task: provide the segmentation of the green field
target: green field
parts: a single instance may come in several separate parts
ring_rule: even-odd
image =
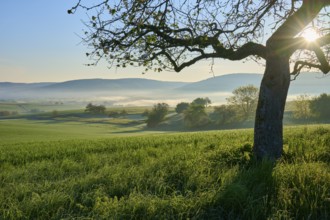
[[[265,161],[261,164],[254,161],[251,152],[253,138],[251,129],[220,131],[157,134],[153,131],[143,130],[143,123],[132,126],[132,119],[115,119],[117,123],[108,119],[82,117],[78,120],[67,113],[51,120],[50,115],[10,120],[0,120],[0,219],[189,219],[330,219],[330,126],[326,125],[286,127],[285,132],[285,152],[282,159],[275,164]]]

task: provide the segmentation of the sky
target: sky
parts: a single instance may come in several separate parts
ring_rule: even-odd
[[[84,27],[83,21],[87,21],[87,15],[85,11],[81,10],[72,16],[66,13],[76,2],[67,0],[2,0],[0,10],[0,82],[61,82],[70,80],[94,78],[114,79],[123,78],[142,78],[169,81],[180,81],[193,82],[206,79],[212,77],[232,73],[263,73],[263,66],[257,64],[253,62],[215,60],[212,74],[210,63],[211,65],[211,60],[200,62],[186,69],[179,73],[173,72],[168,72],[154,73],[150,71],[142,75],[142,69],[134,68],[117,69],[115,68],[109,69],[105,62],[101,62],[98,66],[94,67],[84,65],[91,62],[85,54],[88,50],[86,46],[82,44],[80,36],[82,36]]]

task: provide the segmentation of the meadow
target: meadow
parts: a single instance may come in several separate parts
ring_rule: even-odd
[[[128,129],[128,126],[111,127],[109,123],[92,123],[84,121],[62,120],[34,120],[23,118],[12,120],[0,120],[0,219],[330,219],[330,125],[289,126],[285,128],[284,153],[283,158],[275,163],[267,161],[257,163],[252,156],[253,131],[249,129],[158,134],[151,131],[142,131],[137,127],[118,135],[114,130]]]

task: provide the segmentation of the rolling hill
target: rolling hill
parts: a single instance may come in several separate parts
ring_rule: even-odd
[[[238,73],[234,74],[223,75],[192,83],[182,82],[169,82],[137,78],[117,79],[85,79],[54,83],[18,83],[0,82],[0,99],[49,99],[53,98],[66,99],[96,99],[102,97],[107,97],[107,100],[116,99],[117,101],[120,96],[121,103],[114,101],[111,103],[118,104],[139,103],[139,100],[148,100],[151,102],[158,100],[162,100],[166,101],[171,100],[175,103],[181,101],[188,101],[198,97],[209,97],[214,102],[224,102],[226,97],[228,97],[235,88],[250,84],[259,87],[262,78],[262,74],[251,74]],[[289,91],[289,96],[293,96],[299,94],[304,94],[317,95],[323,93],[330,93],[330,77],[317,73],[302,73],[297,80],[292,81]]]

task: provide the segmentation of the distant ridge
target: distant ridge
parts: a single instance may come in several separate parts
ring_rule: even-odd
[[[197,82],[190,83],[186,82],[172,82],[138,78],[110,79],[88,79],[74,80],[56,83],[22,83],[0,82],[0,99],[39,98],[77,98],[81,99],[88,98],[108,97],[110,99],[115,96],[127,97],[131,100],[137,100],[142,99],[146,100],[175,99],[181,99],[189,100],[194,97],[209,97],[214,99],[225,100],[224,96],[229,94],[237,87],[250,84],[259,87],[263,75],[250,73],[235,73],[233,74],[221,75]],[[306,94],[315,95],[323,93],[330,93],[330,75],[329,77],[320,73],[301,73],[297,80],[291,82],[289,91],[289,95]]]
[[[108,90],[106,91],[123,90],[134,90],[157,89],[171,89],[179,87],[187,84],[183,82],[171,82],[152,80],[148,79],[134,78],[125,78],[123,79],[85,79],[68,81],[54,84],[41,87],[41,89],[46,90],[69,91],[103,91]]]
[[[263,74],[243,73],[233,73],[235,74],[230,74],[213,77],[208,79],[186,85],[178,89],[182,91],[198,92],[202,91],[223,92],[230,92],[234,90],[236,88],[240,86],[251,84],[257,87],[259,87]]]

